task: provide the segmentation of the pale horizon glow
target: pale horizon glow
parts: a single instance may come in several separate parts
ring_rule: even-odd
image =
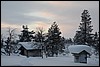
[[[17,28],[16,32],[19,32],[16,34],[20,34],[22,29],[22,25],[28,25],[28,27],[30,31],[32,30],[36,31],[37,26],[38,27],[42,27],[45,31],[43,32],[47,33],[48,29],[50,28],[54,21],[55,22],[59,25],[59,27],[61,32],[62,32],[61,36],[64,36],[66,38],[72,38],[74,37],[76,32],[78,29],[79,25],[81,21],[81,14],[85,8],[86,9],[89,11],[92,23],[90,24],[93,25],[93,32],[91,33],[98,32],[99,32],[99,1],[1,1],[1,33],[5,35],[7,34],[6,32],[8,27],[15,28]]]

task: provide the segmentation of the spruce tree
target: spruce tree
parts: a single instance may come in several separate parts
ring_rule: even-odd
[[[96,54],[99,53],[99,31],[98,33],[96,32],[95,31],[94,38],[94,43],[93,47],[95,48],[96,52]]]
[[[77,44],[82,44],[91,46],[89,45],[93,45],[93,41],[92,37],[93,39],[93,34],[91,33],[93,29],[92,30],[93,25],[91,25],[91,18],[89,14],[89,11],[88,10],[84,10],[81,17],[82,18],[81,21],[79,28],[79,32],[78,30],[74,38],[74,42]]]
[[[54,56],[55,53],[57,57],[58,54],[58,51],[60,48],[59,49],[61,37],[60,35],[61,33],[59,28],[57,24],[56,23],[55,21],[51,26],[48,31],[48,44],[47,49],[48,55],[53,56]]]

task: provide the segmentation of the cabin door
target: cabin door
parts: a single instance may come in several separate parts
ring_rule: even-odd
[[[80,62],[85,63],[87,62],[87,56],[85,54],[81,54],[79,58]]]

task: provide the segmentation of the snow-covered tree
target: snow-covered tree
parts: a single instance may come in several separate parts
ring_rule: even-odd
[[[34,31],[29,32],[28,28],[29,29],[26,24],[26,28],[23,24],[22,28],[24,29],[20,32],[22,32],[21,35],[19,35],[20,42],[28,42],[32,40],[33,36],[32,34],[34,34]]]
[[[12,43],[16,37],[17,35],[15,33],[16,27],[15,29],[11,29],[9,26],[8,31],[8,36],[6,41],[5,42],[7,45],[5,51],[8,53],[9,57],[12,52],[13,48],[13,46],[16,46],[12,44]]]
[[[91,25],[91,18],[88,10],[84,10],[81,17],[82,18],[81,21],[79,28],[79,31],[77,31],[75,36],[74,37],[74,42],[77,44],[79,44],[90,45],[88,46],[93,45],[93,34],[91,33],[93,29],[92,30],[93,25]]]
[[[48,31],[48,41],[47,39],[48,43],[47,48],[48,55],[54,56],[55,53],[57,57],[58,54],[58,50],[61,48],[59,47],[61,42],[61,38],[60,34],[61,34],[60,30],[57,24],[56,23],[55,21],[51,26]]]

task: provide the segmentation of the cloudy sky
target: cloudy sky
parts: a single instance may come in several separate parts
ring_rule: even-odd
[[[88,10],[91,16],[92,20],[93,30],[94,28],[93,32],[99,31],[99,1],[1,1],[1,33],[6,35],[7,31],[8,26],[9,27],[13,28],[17,28],[16,32],[19,34],[22,29],[21,26],[24,25],[28,25],[29,29],[29,30],[33,30],[35,31],[37,27],[43,27],[46,33],[49,27],[50,28],[51,25],[55,20],[59,26],[60,30],[62,33],[61,37],[62,36],[64,36],[66,38],[73,38],[75,34],[78,29],[79,24],[81,21],[81,13],[82,13],[84,9]]]

